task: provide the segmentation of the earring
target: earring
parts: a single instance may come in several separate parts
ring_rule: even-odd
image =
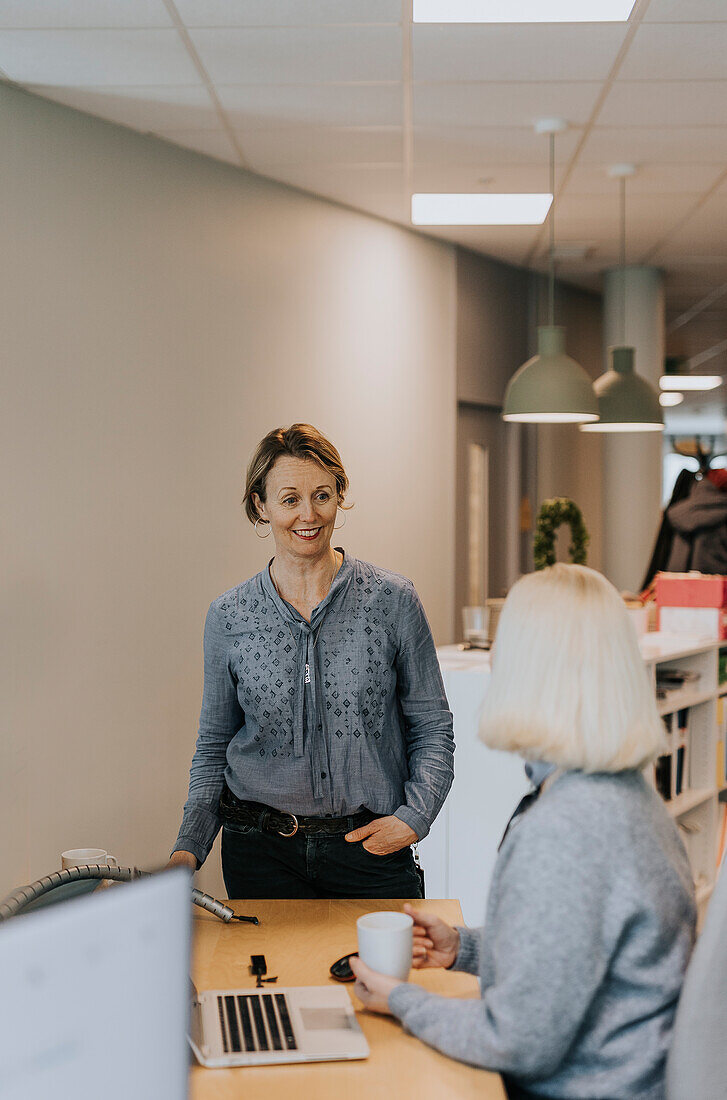
[[[254,524],[254,529],[256,534],[258,538],[263,539],[268,538],[271,532],[269,528],[266,535],[259,535],[257,528],[259,523],[264,523],[269,524],[269,521],[258,517]]]
[[[343,528],[345,526],[346,520],[346,513],[341,510],[342,511],[343,519],[343,523],[339,525],[334,525],[334,530]]]

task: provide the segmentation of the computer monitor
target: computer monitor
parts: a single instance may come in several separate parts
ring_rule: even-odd
[[[150,1096],[157,1100],[183,1100],[187,1095],[189,1055],[187,1041],[191,915],[189,872],[180,868],[129,883],[99,890],[93,894],[12,918],[0,926],[0,1096],[5,1100],[126,1100]]]

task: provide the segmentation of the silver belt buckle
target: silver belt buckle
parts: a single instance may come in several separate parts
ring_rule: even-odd
[[[299,827],[297,818],[293,813],[285,812],[286,816],[290,817],[293,823],[293,827],[292,831],[288,832],[283,832],[282,830],[278,830],[278,835],[288,838],[294,836],[297,832]]]

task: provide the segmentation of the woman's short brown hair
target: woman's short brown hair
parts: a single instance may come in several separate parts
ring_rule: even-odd
[[[260,517],[252,497],[255,492],[262,501],[266,501],[266,479],[277,459],[283,455],[315,462],[334,478],[339,505],[343,504],[348,485],[348,480],[338,450],[320,431],[310,424],[296,423],[287,428],[277,428],[269,432],[259,443],[248,466],[243,503],[247,517],[253,525]]]

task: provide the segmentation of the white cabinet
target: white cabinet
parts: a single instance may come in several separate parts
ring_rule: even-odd
[[[488,749],[477,737],[478,719],[490,675],[489,653],[460,650],[453,646],[438,650],[446,691],[454,717],[455,753],[455,777],[452,790],[428,837],[419,844],[428,897],[454,897],[460,900],[466,923],[478,925],[484,921],[485,905],[498,845],[510,816],[521,797],[529,788],[521,757]],[[673,755],[674,779],[667,808],[679,825],[693,869],[699,903],[706,903],[715,882],[718,828],[723,810],[717,799],[725,781],[717,773],[718,742],[717,703],[719,691],[717,670],[719,643],[682,636],[651,633],[641,639],[642,654],[655,690],[658,669],[689,670],[697,676],[658,702],[659,711],[670,729],[668,749]],[[683,747],[680,794],[676,794],[676,764],[679,747]],[[647,773],[652,781],[655,773],[651,767]]]
[[[530,786],[524,772],[522,758],[488,749],[477,737],[479,714],[486,691],[490,667],[489,654],[479,651],[462,652],[453,646],[438,650],[446,692],[454,718],[455,753],[454,760],[455,779],[448,798],[429,835],[419,846],[426,882],[427,897],[459,898],[466,924],[477,925],[483,924],[487,894],[500,840],[513,809]]]

